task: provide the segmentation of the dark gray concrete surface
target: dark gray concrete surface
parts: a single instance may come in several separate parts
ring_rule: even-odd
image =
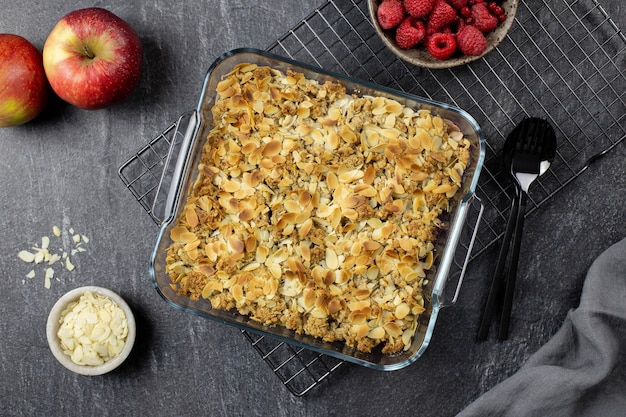
[[[587,268],[605,248],[625,237],[626,147],[623,143],[527,218],[511,337],[507,342],[474,343],[479,316],[498,251],[493,246],[470,264],[457,304],[442,311],[429,349],[416,363],[400,371],[380,372],[349,364],[302,398],[289,393],[238,330],[172,309],[156,294],[148,274],[149,260],[158,229],[116,175],[118,167],[153,136],[186,111],[195,106],[206,69],[224,51],[245,45],[264,49],[321,4],[322,0],[277,1],[271,0],[160,1],[116,0],[96,3],[66,0],[47,2],[0,0],[0,32],[20,34],[41,48],[54,23],[65,13],[83,7],[104,6],[129,22],[141,36],[145,49],[143,78],[137,92],[123,104],[106,110],[84,111],[54,99],[40,118],[24,126],[0,130],[0,203],[4,225],[0,242],[0,280],[2,284],[0,307],[0,415],[5,416],[340,416],[344,415],[453,416],[481,394],[511,374],[558,329],[569,309],[576,307]],[[137,316],[138,338],[128,362],[112,373],[95,378],[71,374],[54,359],[46,344],[45,327],[47,315],[57,298],[70,289],[85,285],[105,286],[124,296]],[[36,266],[36,278],[24,277],[34,267],[19,260],[16,253],[39,243],[42,236],[51,236],[54,224],[90,237],[85,251],[71,258],[77,267],[72,273],[58,267],[49,289],[44,288],[43,268]],[[601,1],[620,28],[626,28],[622,2]],[[64,251],[72,248],[67,237],[59,243]]]

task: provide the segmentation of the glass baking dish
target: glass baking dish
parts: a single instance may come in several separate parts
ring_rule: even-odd
[[[485,141],[480,128],[474,119],[461,109],[330,72],[259,50],[244,48],[230,51],[218,58],[210,67],[205,78],[197,108],[188,117],[185,133],[179,140],[173,141],[165,165],[157,194],[165,197],[154,201],[162,201],[163,220],[150,263],[150,275],[159,294],[173,307],[248,331],[254,332],[364,366],[380,370],[395,370],[408,366],[420,357],[427,347],[432,335],[439,310],[446,305],[454,303],[458,294],[467,262],[469,258],[473,236],[469,245],[459,245],[460,236],[467,227],[466,220],[470,206],[478,201],[482,211],[482,205],[475,195],[475,190],[484,159]],[[453,200],[436,243],[434,263],[427,276],[428,280],[424,291],[426,310],[420,317],[419,327],[408,350],[389,355],[378,352],[364,353],[347,346],[342,342],[328,343],[311,336],[297,334],[281,326],[266,326],[236,312],[213,309],[209,301],[202,299],[194,301],[187,297],[178,295],[171,285],[170,277],[165,271],[167,247],[171,244],[170,233],[184,205],[190,189],[197,176],[197,169],[205,138],[212,127],[211,110],[215,100],[217,83],[239,63],[252,63],[269,66],[282,71],[292,69],[322,83],[328,80],[339,82],[346,87],[348,93],[356,92],[360,95],[382,96],[396,100],[405,105],[415,109],[427,109],[456,125],[471,143],[471,157],[462,182],[462,187]],[[449,281],[454,281],[456,291],[451,303],[444,299],[444,290]],[[455,266],[461,252],[461,266]],[[453,274],[452,267],[459,269]]]

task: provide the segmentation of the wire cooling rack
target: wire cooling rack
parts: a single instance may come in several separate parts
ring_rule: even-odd
[[[503,232],[509,207],[512,183],[500,165],[499,152],[506,136],[521,119],[527,116],[544,117],[556,128],[559,143],[556,159],[547,175],[541,177],[531,190],[528,215],[579,175],[591,157],[618,145],[626,136],[626,37],[596,1],[548,1],[536,0],[520,1],[514,25],[506,39],[485,58],[464,66],[451,69],[433,70],[418,68],[398,59],[380,40],[369,20],[366,1],[328,1],[272,46],[271,52],[420,96],[455,105],[469,112],[479,123],[487,140],[487,151],[485,165],[477,193],[485,202],[485,215],[477,236],[473,258],[497,240]]]
[[[501,237],[506,221],[512,185],[500,163],[499,152],[507,134],[525,116],[545,117],[556,129],[559,142],[556,159],[547,173],[539,179],[530,191],[528,215],[583,173],[591,162],[620,144],[626,136],[626,37],[596,0],[550,1],[536,0],[520,1],[515,23],[507,37],[495,50],[482,59],[454,69],[436,70],[417,68],[400,60],[387,49],[377,35],[370,21],[365,0],[328,0],[268,48],[270,52],[416,95],[455,105],[469,112],[479,123],[487,140],[487,153],[477,192],[484,204],[484,214],[478,228],[471,233],[475,248],[469,257],[474,258]],[[296,396],[304,395],[334,373],[344,363],[337,359],[244,331],[244,335],[286,387]],[[187,116],[182,116],[129,159],[119,170],[120,177],[137,200],[155,221],[159,222],[157,194],[168,152],[182,135],[181,128]]]

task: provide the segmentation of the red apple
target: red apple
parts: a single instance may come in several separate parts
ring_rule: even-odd
[[[48,98],[49,88],[44,71],[41,52],[37,49],[27,40],[20,36],[11,34],[0,34],[0,127],[5,127],[21,125],[35,118],[44,108]]]
[[[128,98],[138,85],[141,73],[142,55],[142,46],[140,38],[127,22],[107,10],[100,8],[87,8],[71,12],[63,17],[52,30],[44,44],[43,53],[44,69],[52,88],[60,98],[78,107],[86,109],[101,109],[119,103]]]

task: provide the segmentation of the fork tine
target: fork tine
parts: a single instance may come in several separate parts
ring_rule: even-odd
[[[528,154],[542,154],[547,150],[545,145],[552,142],[545,140],[553,133],[549,128],[548,130],[549,123],[542,119],[536,118],[532,118],[533,122],[531,123],[524,124],[520,126],[516,136],[521,139],[516,144],[516,151]]]

